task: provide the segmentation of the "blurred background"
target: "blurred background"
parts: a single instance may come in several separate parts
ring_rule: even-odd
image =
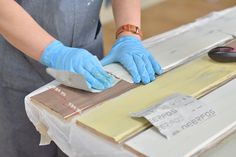
[[[144,39],[148,38],[155,35],[162,33],[175,28],[184,24],[194,21],[195,19],[208,14],[213,11],[217,11],[222,10],[226,8],[236,6],[236,0],[141,0],[142,12],[142,30],[144,35]],[[102,8],[100,17],[103,25],[104,43],[104,53],[107,54],[111,48],[115,40],[115,28],[112,11],[111,6],[106,6],[105,2]]]

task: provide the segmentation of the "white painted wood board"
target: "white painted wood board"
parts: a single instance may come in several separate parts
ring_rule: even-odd
[[[219,18],[212,21],[209,21],[207,25],[208,26],[207,28],[211,29],[215,29],[216,31],[221,32],[232,35],[236,36],[236,9],[233,9],[228,12],[228,13],[223,16],[219,17]]]
[[[136,153],[136,154],[153,157],[185,157],[190,156],[202,151],[208,146],[213,144],[219,139],[223,137],[235,129],[236,123],[236,95],[235,97],[236,89],[236,78],[225,85],[221,87],[209,94],[201,98],[200,100],[208,104],[215,110],[217,115],[215,117],[196,126],[185,130],[181,132],[172,138],[168,140],[165,138],[153,127],[143,132],[124,143],[126,147]]]
[[[160,64],[163,70],[163,71],[167,71],[187,62],[188,61],[195,58],[200,55],[206,52],[206,50],[218,45],[222,44],[234,38],[230,35],[209,29],[205,29],[198,27],[172,37],[157,43],[153,42],[150,46],[150,43],[147,48],[153,56]],[[114,75],[128,82],[133,83],[131,76],[129,74],[121,65],[115,63],[105,66],[104,69]]]
[[[206,50],[223,43],[233,38],[230,35],[219,32],[213,30],[200,28],[195,28],[183,33],[158,43],[157,44],[149,45],[148,49],[156,60],[159,62],[165,72],[188,61],[195,57],[207,52]]]
[[[236,132],[233,133],[233,134],[226,138],[218,144],[213,148],[209,150],[208,150],[200,155],[200,157],[235,157],[236,151]]]

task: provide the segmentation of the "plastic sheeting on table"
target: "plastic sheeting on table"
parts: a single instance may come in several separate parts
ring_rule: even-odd
[[[29,118],[36,128],[41,134],[41,140],[40,145],[45,145],[49,144],[52,139],[64,153],[71,157],[77,157],[81,156],[85,157],[89,156],[90,157],[111,157],[109,156],[116,157],[134,157],[131,153],[123,149],[121,145],[115,144],[105,140],[76,125],[75,120],[78,116],[76,116],[72,119],[68,120],[65,120],[59,117],[40,106],[34,104],[30,101],[30,97],[36,94],[46,90],[50,87],[58,85],[60,83],[54,81],[29,94],[25,99],[25,107],[27,114]]]

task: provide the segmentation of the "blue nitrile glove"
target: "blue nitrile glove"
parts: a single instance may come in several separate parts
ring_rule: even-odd
[[[111,76],[103,70],[102,66],[98,59],[87,51],[87,50],[80,48],[73,48],[65,46],[60,42],[56,40],[57,41],[54,41],[50,44],[48,46],[44,51],[41,57],[40,62],[45,65],[47,66],[55,69],[68,71],[80,74],[85,78],[87,82],[89,87],[92,88],[102,90],[111,87],[114,81],[112,76]]]
[[[155,74],[161,75],[162,71],[161,66],[157,63],[149,52],[143,46],[141,41],[135,37],[129,36],[124,36],[120,38],[119,38],[114,45],[109,53],[105,58],[101,60],[102,65],[106,65],[115,62],[121,63],[128,71],[131,75],[135,83],[139,83],[140,81],[146,84],[154,80],[155,80]]]

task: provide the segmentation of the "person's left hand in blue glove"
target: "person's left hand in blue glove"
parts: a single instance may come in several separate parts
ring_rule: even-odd
[[[133,36],[123,36],[118,39],[107,56],[103,59],[102,58],[101,62],[103,66],[115,62],[117,62],[123,65],[128,71],[131,75],[133,79],[134,83],[138,83],[142,82],[145,84],[149,83],[154,80],[155,80],[155,74],[161,75],[162,71],[161,67],[148,51],[148,50],[143,47],[141,40]]]

